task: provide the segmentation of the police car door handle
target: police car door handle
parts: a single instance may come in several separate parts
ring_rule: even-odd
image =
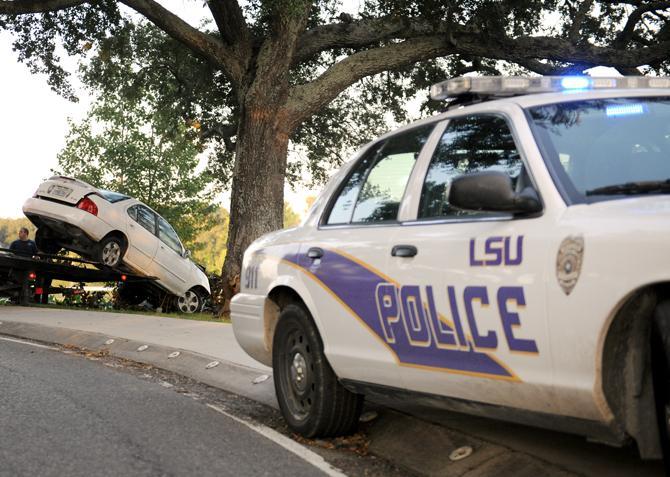
[[[323,257],[324,253],[323,249],[317,247],[313,247],[308,250],[307,254],[308,258],[315,259],[319,259]]]
[[[395,257],[412,257],[417,255],[418,250],[415,246],[411,245],[396,245],[392,248],[391,255]]]

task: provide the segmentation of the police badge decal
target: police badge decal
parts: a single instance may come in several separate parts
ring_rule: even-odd
[[[584,249],[584,237],[568,236],[561,242],[557,256],[556,269],[558,282],[566,295],[570,294],[574,288],[578,280],[581,271]]]

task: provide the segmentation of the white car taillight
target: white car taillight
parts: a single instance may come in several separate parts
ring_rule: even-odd
[[[79,201],[76,206],[77,208],[85,211],[93,215],[97,216],[98,212],[98,207],[89,197],[85,197]]]

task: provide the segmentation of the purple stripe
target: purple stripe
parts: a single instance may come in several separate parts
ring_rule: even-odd
[[[376,306],[376,288],[381,283],[386,283],[385,279],[354,261],[330,250],[324,250],[324,255],[320,260],[312,261],[303,254],[287,256],[283,258],[300,266],[314,275],[341,300],[345,303],[384,341],[384,333],[380,323]],[[472,350],[449,350],[437,348],[433,339],[430,346],[424,348],[411,345],[403,328],[396,328],[395,343],[389,343],[389,347],[394,351],[400,362],[409,364],[506,377],[512,377],[510,372],[486,354]]]

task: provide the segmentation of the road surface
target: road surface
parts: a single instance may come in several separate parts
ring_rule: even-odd
[[[242,421],[170,389],[80,357],[2,338],[0,346],[0,475],[99,475],[191,475],[244,476],[249,475],[298,476],[337,475],[337,471],[315,455],[317,464],[321,469],[252,429]]]

